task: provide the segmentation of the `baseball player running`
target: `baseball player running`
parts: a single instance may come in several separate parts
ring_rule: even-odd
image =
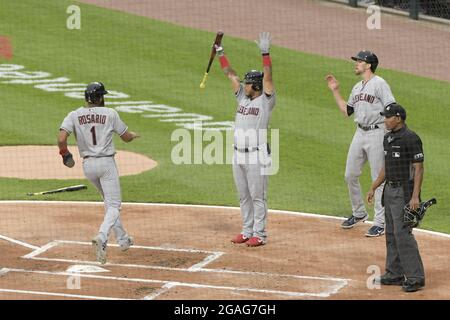
[[[128,235],[124,229],[120,220],[121,196],[119,177],[114,157],[116,153],[112,138],[113,133],[117,133],[123,141],[129,142],[138,137],[136,133],[129,131],[127,127],[114,109],[106,108],[104,104],[104,95],[108,93],[101,82],[93,82],[86,87],[85,94],[86,106],[69,113],[61,124],[58,139],[58,145],[65,166],[73,167],[75,163],[72,155],[67,148],[67,140],[71,132],[75,135],[80,155],[83,159],[83,170],[86,177],[98,190],[103,197],[105,208],[105,217],[98,234],[92,241],[97,261],[103,264],[106,263],[106,251],[108,238],[112,228],[117,241],[122,251],[126,251],[133,243],[133,238]]]
[[[376,179],[384,163],[383,139],[385,132],[384,119],[380,114],[386,106],[396,102],[389,86],[385,80],[374,74],[379,62],[377,56],[369,51],[361,51],[355,56],[350,58],[355,61],[355,74],[361,76],[362,80],[354,86],[347,103],[342,97],[339,91],[339,84],[333,75],[328,75],[326,79],[329,87],[333,94],[340,111],[347,117],[354,115],[354,120],[357,124],[355,133],[348,152],[345,175],[348,186],[352,208],[352,216],[342,223],[342,228],[349,229],[359,222],[367,221],[368,215],[363,200],[359,180],[364,164],[368,160],[370,165],[372,181]],[[374,210],[374,225],[367,231],[366,236],[371,237],[376,237],[384,234],[384,209],[381,203],[382,192],[384,184],[376,188]]]
[[[223,72],[229,78],[238,103],[235,119],[233,173],[236,186],[239,193],[241,214],[243,222],[242,232],[233,238],[231,242],[239,244],[245,243],[249,246],[254,247],[264,245],[267,239],[266,226],[268,208],[267,203],[267,189],[268,181],[267,170],[270,166],[270,150],[267,140],[267,128],[275,103],[275,93],[272,78],[272,65],[269,53],[271,38],[270,33],[264,32],[259,35],[258,46],[262,54],[263,66],[263,72],[252,70],[246,73],[242,85],[236,73],[231,67],[222,47],[215,46]]]

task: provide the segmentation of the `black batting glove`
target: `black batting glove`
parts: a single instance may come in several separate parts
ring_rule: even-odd
[[[59,151],[61,156],[62,156],[63,162],[64,165],[70,168],[72,168],[75,164],[73,157],[73,156],[67,149]]]

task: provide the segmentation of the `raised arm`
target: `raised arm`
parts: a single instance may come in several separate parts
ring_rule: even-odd
[[[231,66],[225,54],[222,46],[219,46],[215,45],[216,52],[219,58],[219,61],[222,69],[225,75],[230,79],[233,90],[235,93],[239,90],[240,86],[240,80],[237,74]]]
[[[265,94],[269,96],[273,94],[274,90],[273,82],[272,77],[272,64],[271,59],[269,54],[271,41],[271,36],[269,32],[262,32],[259,36],[259,41],[255,40],[261,52],[263,61],[263,74],[264,72],[263,81],[263,89]]]
[[[353,112],[353,108],[347,106],[347,103],[343,98],[340,93],[339,88],[339,83],[333,75],[327,75],[326,78],[328,85],[329,88],[332,92],[335,99],[337,106],[338,104],[339,110],[345,115],[343,116],[349,117]]]

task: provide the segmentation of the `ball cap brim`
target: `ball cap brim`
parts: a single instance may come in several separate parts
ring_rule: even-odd
[[[398,116],[402,118],[404,121],[406,118],[406,110],[400,105],[396,103],[394,103],[385,107],[383,111],[379,113],[381,114],[380,115],[387,117]]]

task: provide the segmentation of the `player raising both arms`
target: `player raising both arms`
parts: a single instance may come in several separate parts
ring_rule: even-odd
[[[271,38],[269,33],[263,32],[256,43],[261,51],[263,63],[263,72],[252,70],[246,73],[242,85],[236,73],[231,67],[222,47],[215,46],[223,72],[229,78],[238,103],[235,119],[233,173],[236,186],[239,193],[241,213],[243,223],[242,232],[232,239],[232,243],[245,243],[249,246],[254,247],[265,244],[267,239],[266,226],[268,208],[267,203],[267,189],[268,179],[267,170],[270,165],[270,148],[267,142],[267,131],[269,122],[275,103],[275,93],[272,78],[272,65],[269,53]]]

